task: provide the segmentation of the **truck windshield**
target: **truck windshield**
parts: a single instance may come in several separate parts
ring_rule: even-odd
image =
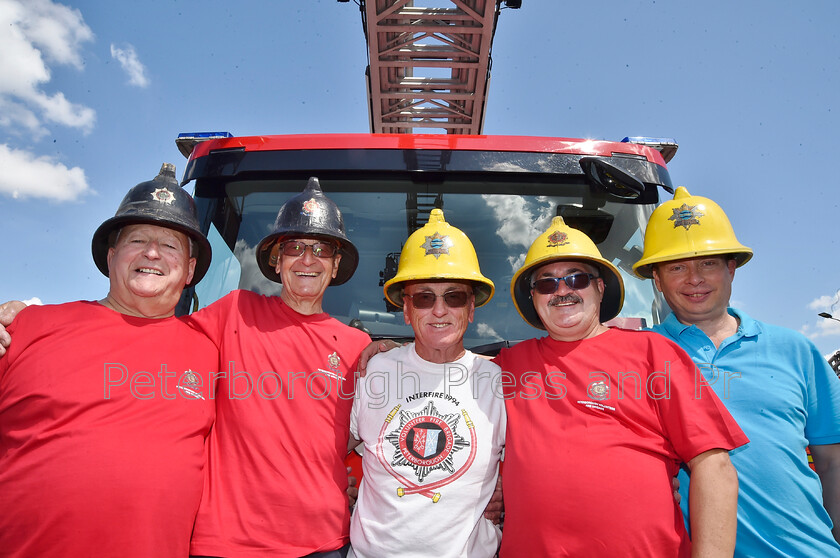
[[[320,181],[324,192],[342,211],[348,237],[357,246],[360,255],[358,267],[350,282],[327,289],[323,309],[339,321],[366,329],[373,337],[412,338],[411,328],[405,324],[401,310],[386,304],[382,284],[396,273],[400,251],[409,234],[425,224],[433,207],[442,208],[447,222],[465,232],[475,246],[483,274],[494,282],[496,289],[493,299],[475,312],[475,321],[469,326],[465,338],[465,347],[491,351],[493,345],[544,335],[520,318],[510,296],[510,282],[515,271],[520,267],[533,240],[547,228],[553,216],[563,215],[568,225],[583,229],[597,242],[603,256],[613,262],[622,273],[625,285],[625,304],[616,324],[635,329],[655,323],[659,301],[651,282],[635,278],[630,267],[640,257],[644,226],[654,205],[625,203],[620,200],[592,199],[586,184],[516,183],[477,179],[448,180],[443,183],[419,183],[415,180],[347,180],[322,177]],[[209,274],[195,289],[199,307],[206,306],[232,289],[241,288],[267,295],[278,295],[283,287],[263,277],[256,263],[255,250],[260,240],[272,231],[277,212],[284,202],[301,191],[304,180],[234,180],[224,185],[225,198],[202,199],[199,187],[195,195],[203,212],[211,214],[213,223],[209,236],[213,245],[213,265]]]

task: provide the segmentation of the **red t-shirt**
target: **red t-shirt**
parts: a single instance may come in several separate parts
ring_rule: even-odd
[[[690,555],[690,543],[678,505],[673,500],[671,480],[681,464],[712,448],[731,449],[749,442],[713,392],[696,379],[694,362],[675,344],[653,332],[612,329],[595,337],[575,342],[558,342],[549,337],[525,341],[502,351],[494,361],[509,375],[504,386],[508,419],[505,465],[503,478],[506,515],[501,556],[673,557]]]
[[[323,314],[306,316],[293,311],[278,297],[264,297],[248,291],[235,291],[189,318],[219,345],[225,376],[219,378],[217,392],[217,422],[210,441],[209,482],[197,519],[191,549],[193,555],[226,556],[297,556],[340,548],[349,541],[349,512],[346,494],[347,474],[342,460],[346,454],[355,375],[359,353],[371,342],[368,335]]]
[[[218,352],[211,341],[176,318],[148,319],[125,316],[94,302],[75,302],[56,306],[32,306],[22,311],[8,329],[14,339],[5,357],[0,362],[0,555],[7,557],[57,556],[68,557],[183,557],[188,554],[189,540],[203,485],[205,442],[214,419],[214,406],[209,396],[208,374],[218,370]]]

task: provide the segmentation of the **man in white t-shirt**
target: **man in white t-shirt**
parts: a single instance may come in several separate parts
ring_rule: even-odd
[[[501,530],[482,515],[493,494],[504,443],[506,423],[500,367],[464,349],[463,338],[469,323],[473,321],[475,309],[490,300],[495,289],[492,282],[481,274],[473,245],[464,233],[445,222],[441,209],[434,209],[426,226],[411,235],[402,251],[397,275],[384,285],[387,300],[403,308],[405,321],[413,327],[415,342],[372,358],[367,367],[367,374],[359,383],[351,417],[351,446],[364,443],[363,478],[351,524],[351,557],[494,557],[501,538]]]

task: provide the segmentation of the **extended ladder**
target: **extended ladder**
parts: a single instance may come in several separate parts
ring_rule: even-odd
[[[367,74],[371,131],[375,133],[413,133],[417,129],[427,133],[432,129],[440,129],[449,134],[478,134],[482,132],[491,64],[491,49],[496,25],[502,4],[511,8],[519,8],[522,0],[438,0],[439,7],[420,7],[412,0],[359,0],[368,48],[369,64]]]

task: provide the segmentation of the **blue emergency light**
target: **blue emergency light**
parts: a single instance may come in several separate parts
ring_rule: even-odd
[[[188,158],[196,144],[205,141],[214,139],[230,138],[234,136],[228,132],[194,132],[190,133],[179,133],[176,139],[176,145],[183,156]]]

